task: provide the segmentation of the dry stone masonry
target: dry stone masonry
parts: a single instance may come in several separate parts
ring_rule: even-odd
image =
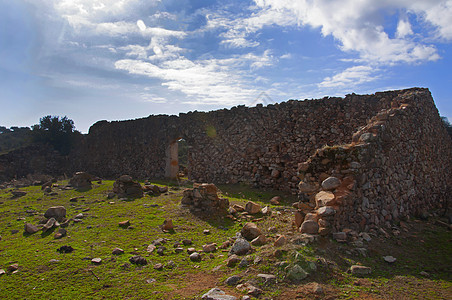
[[[280,189],[300,194],[295,224],[299,230],[320,233],[337,232],[345,229],[366,230],[393,223],[407,216],[438,208],[445,208],[450,197],[452,184],[452,143],[443,125],[428,89],[414,88],[405,90],[381,92],[370,95],[348,95],[344,98],[328,97],[318,100],[291,101],[265,106],[260,105],[250,108],[241,106],[210,112],[192,112],[175,116],[158,115],[136,120],[108,122],[98,121],[68,157],[62,157],[49,150],[32,149],[33,154],[15,152],[0,156],[0,180],[6,180],[49,169],[52,175],[82,171],[105,178],[117,178],[124,174],[140,179],[176,177],[178,168],[177,141],[182,138],[188,144],[188,177],[195,182],[234,183],[240,182],[259,187]],[[126,183],[118,182],[117,187]]]

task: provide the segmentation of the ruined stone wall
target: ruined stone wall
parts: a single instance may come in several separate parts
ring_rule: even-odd
[[[301,198],[315,204],[317,208],[313,212],[320,227],[320,232],[339,231],[348,228],[367,231],[384,226],[388,227],[410,215],[419,215],[423,212],[444,209],[450,199],[452,183],[452,144],[442,123],[429,91],[425,88],[403,91],[391,98],[391,108],[383,109],[370,120],[367,125],[359,129],[353,135],[351,144],[320,149],[305,162],[299,165]],[[341,186],[327,192],[321,183],[329,176],[333,176],[341,180]],[[321,199],[327,199],[325,204]]]

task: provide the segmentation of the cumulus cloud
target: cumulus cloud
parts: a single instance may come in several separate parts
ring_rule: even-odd
[[[331,77],[326,77],[319,85],[319,87],[324,88],[334,88],[353,87],[364,83],[373,81],[377,79],[377,75],[374,74],[378,71],[376,69],[370,66],[361,65],[348,68],[342,72],[339,73]]]

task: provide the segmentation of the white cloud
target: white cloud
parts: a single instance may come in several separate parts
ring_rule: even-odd
[[[378,70],[370,66],[357,66],[351,67],[331,77],[326,77],[319,85],[319,87],[324,88],[340,88],[347,87],[352,89],[358,85],[376,80],[379,76],[374,74],[376,74]]]
[[[412,32],[411,25],[405,20],[399,21],[399,28],[396,38],[390,38],[384,27],[384,17],[391,14],[395,11],[399,11],[403,14],[409,12],[417,15],[436,27],[439,37],[446,39],[452,39],[452,1],[448,0],[384,0],[380,1],[370,0],[327,0],[305,1],[279,0],[255,0],[256,5],[264,11],[259,22],[255,22],[257,27],[272,23],[264,17],[274,11],[275,15],[282,14],[286,17],[282,21],[278,18],[274,19],[274,23],[283,26],[290,24],[299,24],[315,28],[319,28],[324,36],[331,35],[340,42],[340,48],[345,52],[357,51],[362,59],[373,62],[388,63],[406,62],[410,63],[428,60],[438,60],[439,56],[435,47],[425,42],[416,42],[407,38]]]
[[[137,25],[140,30],[140,31],[144,31],[146,30],[146,26],[143,20],[142,21],[141,19],[137,21]]]

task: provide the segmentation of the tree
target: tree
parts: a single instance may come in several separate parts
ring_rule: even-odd
[[[448,133],[452,140],[452,124],[448,121],[447,117],[445,117],[441,116],[441,118],[443,122],[444,126],[445,126]]]
[[[54,147],[54,149],[65,155],[69,154],[76,137],[81,134],[75,130],[74,122],[65,115],[62,119],[58,116],[53,116],[49,115],[40,119],[40,124],[32,125],[33,137],[34,141],[48,144]]]

